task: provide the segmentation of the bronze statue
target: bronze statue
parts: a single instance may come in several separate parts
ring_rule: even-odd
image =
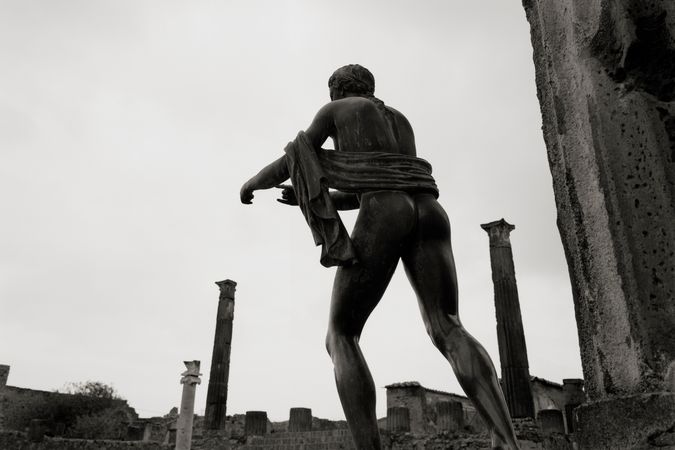
[[[374,97],[374,78],[368,70],[358,64],[340,67],[329,79],[330,102],[320,109],[309,128],[286,147],[286,154],[263,169],[242,186],[240,193],[242,203],[251,204],[254,190],[283,187],[281,203],[299,205],[313,233],[316,243],[322,245],[321,264],[338,266],[332,296],[326,345],[334,365],[337,388],[346,418],[358,449],[381,449],[375,409],[375,386],[359,346],[359,338],[367,319],[381,298],[400,260],[417,295],[424,322],[433,343],[450,363],[462,387],[490,429],[494,448],[519,448],[493,364],[486,351],[463,327],[459,318],[456,274],[451,245],[449,219],[437,200],[438,191],[432,177],[430,164],[417,157],[413,132],[410,124],[402,114]],[[358,209],[359,213],[350,239],[335,210]],[[322,150],[321,145],[331,136],[336,150]],[[294,187],[277,186],[290,177]]]

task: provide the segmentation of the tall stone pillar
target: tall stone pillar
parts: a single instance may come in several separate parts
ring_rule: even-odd
[[[534,405],[530,382],[529,366],[518,295],[511,245],[509,235],[515,227],[503,219],[480,226],[489,234],[489,240],[492,274],[494,286],[498,341],[500,356],[503,389],[510,413],[513,418],[534,418]]]
[[[568,264],[573,293],[586,391],[590,401],[576,409],[579,445],[583,448],[643,447],[675,424],[675,201],[675,29],[675,3],[671,0],[590,0],[527,0],[523,2],[531,30],[537,86],[558,214],[558,225]]]
[[[225,428],[230,361],[231,343],[233,327],[235,282],[230,280],[216,282],[220,289],[220,293],[218,306],[213,350],[205,413],[205,428],[211,430],[221,430]]]
[[[193,423],[196,385],[201,383],[199,370],[200,366],[200,361],[195,360],[193,361],[185,361],[186,371],[182,373],[181,383],[183,387],[180,411],[177,422],[176,441],[175,450],[190,450],[191,446]]]

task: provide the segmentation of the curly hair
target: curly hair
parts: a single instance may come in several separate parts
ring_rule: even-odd
[[[373,74],[366,68],[358,64],[350,64],[338,68],[331,76],[328,81],[328,86],[338,88],[345,92],[349,92],[368,99],[375,103],[378,108],[388,116],[392,115],[391,111],[386,108],[384,102],[374,96],[375,82]]]
[[[338,88],[346,92],[354,93],[360,95],[374,95],[375,83],[374,78],[371,72],[363,66],[356,64],[350,64],[339,68],[332,74],[328,81],[328,86]]]

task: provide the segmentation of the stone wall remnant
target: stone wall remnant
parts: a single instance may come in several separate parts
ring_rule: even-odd
[[[559,433],[564,434],[565,430],[562,411],[555,409],[546,409],[538,412],[537,415],[537,421],[543,433],[546,435],[553,433]]]
[[[577,407],[576,435],[581,448],[642,447],[675,426],[675,204],[675,3],[670,0],[614,0],[523,0],[530,25],[538,94],[543,118],[543,127],[558,213],[558,225],[570,273],[588,403]]]
[[[229,280],[216,282],[220,290],[216,321],[216,325],[210,373],[207,395],[205,414],[205,428],[209,430],[223,430],[226,423],[226,416],[229,374],[234,312],[234,298],[236,282]]]
[[[497,319],[497,331],[502,377],[501,381],[509,411],[513,418],[534,418],[535,411],[530,383],[529,364],[519,301],[510,237],[510,233],[516,227],[508,223],[503,219],[480,225],[488,233],[496,315]]]

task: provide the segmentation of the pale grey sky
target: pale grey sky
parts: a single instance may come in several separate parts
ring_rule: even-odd
[[[275,192],[258,193],[252,207],[239,204],[239,185],[281,153],[286,145],[328,99],[327,79],[336,67],[355,62],[368,67],[376,77],[376,95],[408,116],[416,133],[418,154],[433,164],[441,202],[450,215],[460,288],[460,312],[466,327],[484,344],[498,366],[494,308],[487,235],[478,225],[503,217],[517,226],[511,237],[532,374],[554,380],[582,376],[569,280],[555,220],[555,208],[536,94],[528,24],[519,1],[274,1],[2,0],[0,6],[0,201],[3,211],[0,240],[0,363],[12,365],[9,384],[51,390],[71,381],[98,380],[111,383],[144,416],[164,414],[181,399],[179,380],[185,358],[202,360],[203,385],[198,388],[197,411],[203,412],[210,363],[218,290],[213,281],[229,278],[238,281],[228,411],[267,410],[271,420],[286,420],[290,406],[311,407],[316,417],[343,418],[324,341],[333,270],[323,268],[300,210],[275,203]],[[378,388],[378,416],[385,415],[385,384],[414,379],[429,387],[461,393],[449,366],[426,337],[411,287],[400,269],[365,329],[361,342]],[[354,213],[344,214],[346,224],[353,224]]]

